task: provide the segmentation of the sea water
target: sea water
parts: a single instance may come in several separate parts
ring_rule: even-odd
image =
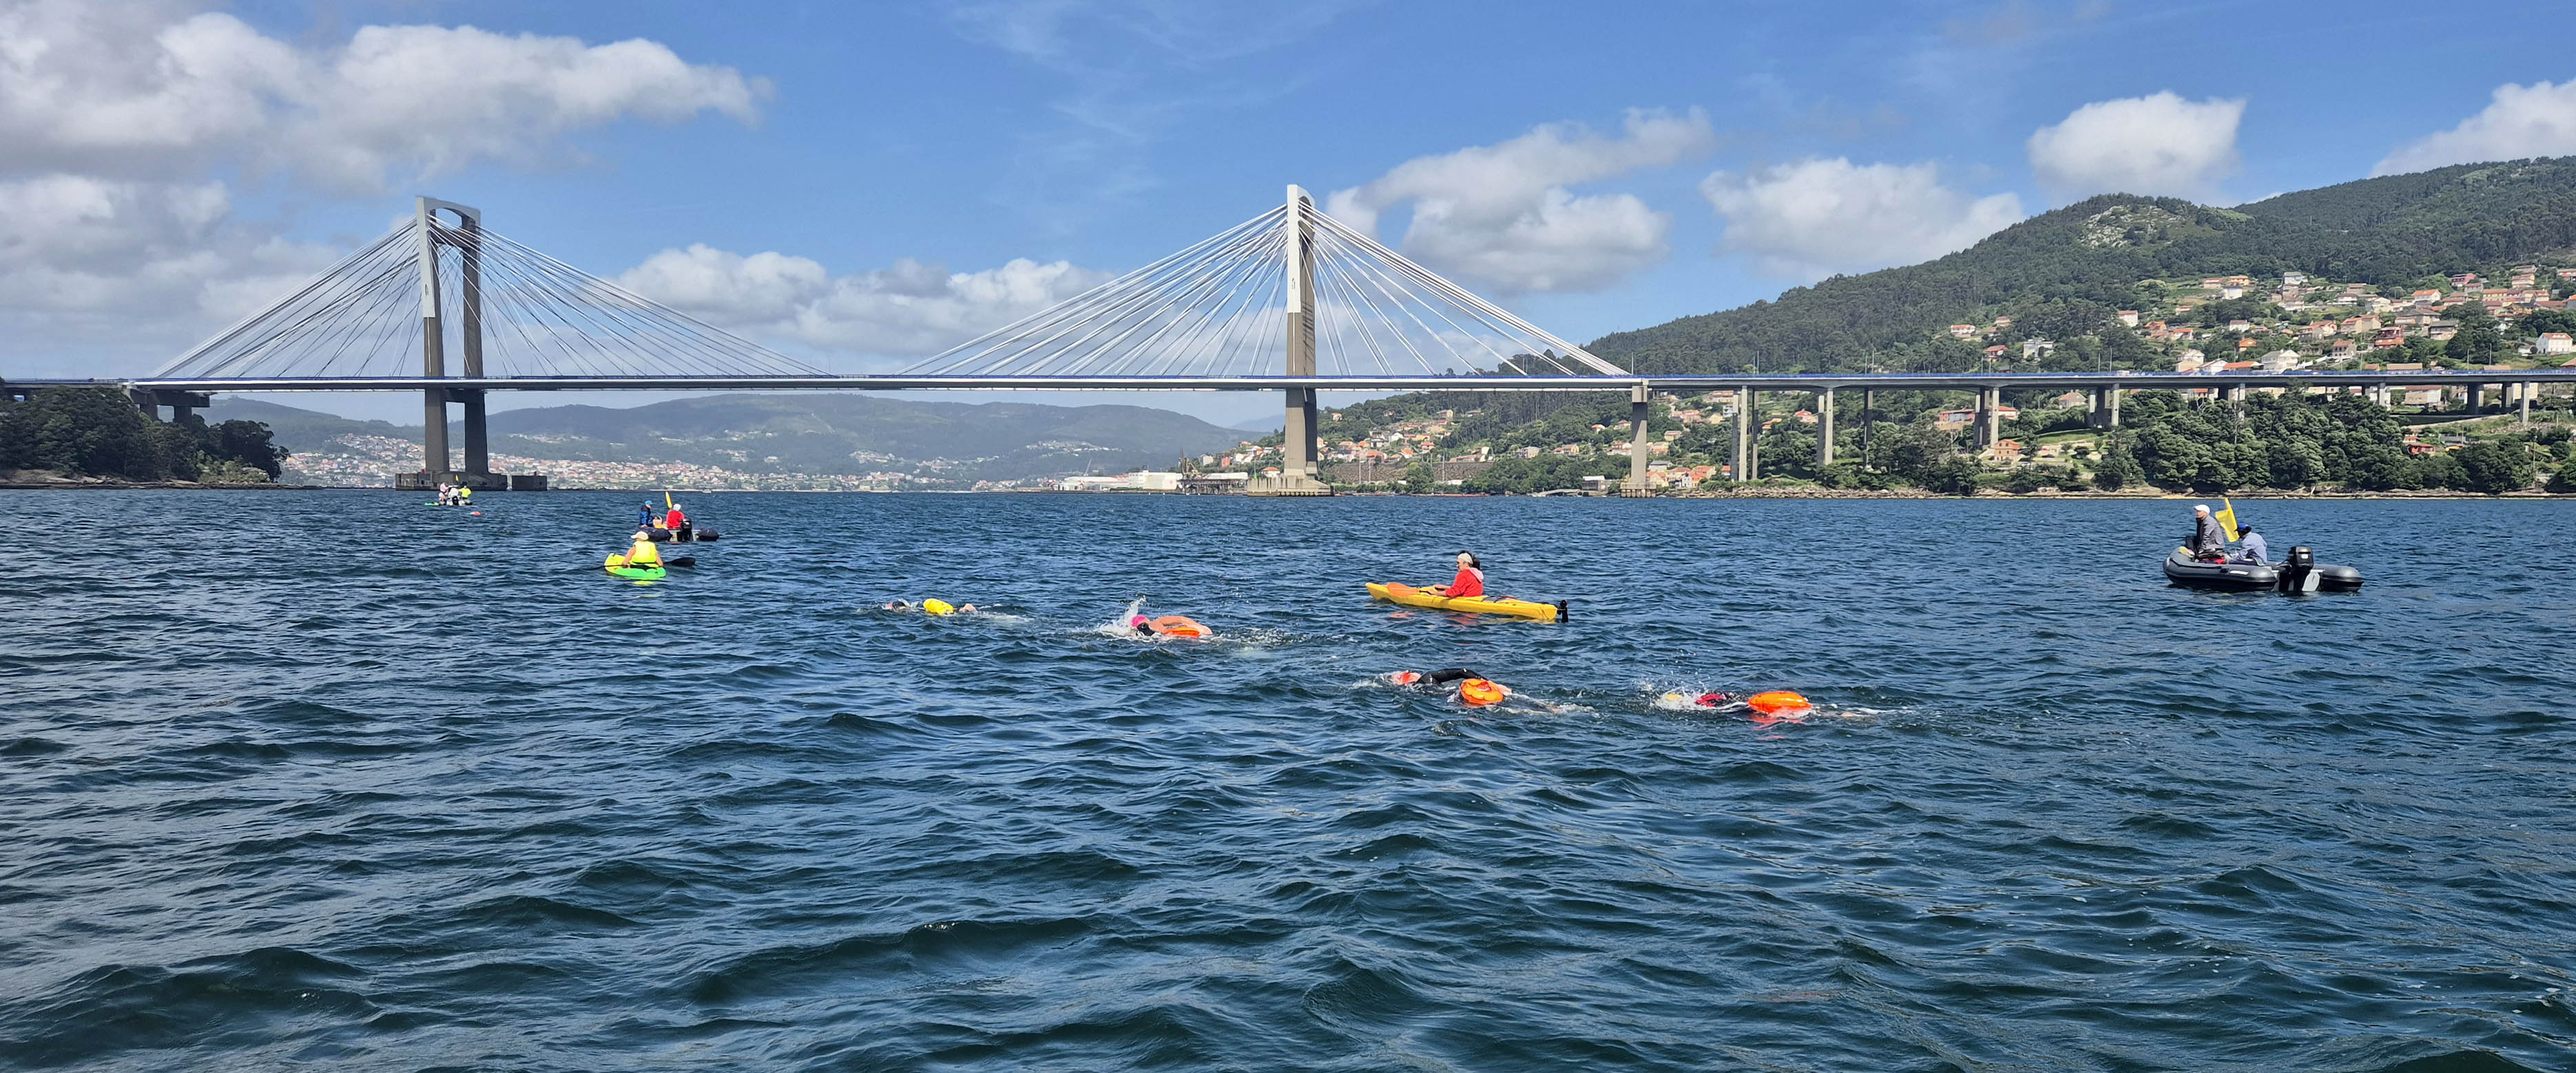
[[[632,494],[491,494],[468,509],[426,507],[411,493],[0,492],[16,538],[0,576],[0,1066],[63,1069],[2385,1069],[2576,1069],[2575,503],[2238,502],[2278,550],[2301,543],[2369,578],[2362,592],[2293,597],[2170,589],[2156,564],[2189,528],[2188,502],[1281,499],[1158,496],[683,495],[725,537],[656,585],[607,578],[598,563],[631,532]],[[1477,552],[1494,593],[1571,603],[1570,623],[1482,619],[1370,604],[1363,581],[1444,581],[1458,550]],[[1669,704],[1665,692],[1802,691],[1820,713],[1774,724]],[[1514,689],[1514,705],[1475,712],[1382,674],[1467,666]],[[1210,625],[1214,640],[1143,639],[1098,627],[1133,603]],[[881,606],[929,596],[986,610],[940,618]]]

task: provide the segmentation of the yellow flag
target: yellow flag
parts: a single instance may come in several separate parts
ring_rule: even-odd
[[[666,511],[672,508],[673,504],[672,498],[670,493],[666,491],[665,495],[666,507]],[[2230,524],[2232,525],[2232,520]]]
[[[2231,540],[2238,539],[2241,535],[2231,500],[2222,497],[2223,508],[2215,516],[2222,526],[2222,533],[2225,538]]]

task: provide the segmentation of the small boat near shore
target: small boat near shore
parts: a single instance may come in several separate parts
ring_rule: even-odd
[[[2273,591],[2282,592],[2351,591],[2360,589],[2364,582],[2358,570],[2350,566],[2315,563],[2309,547],[2291,547],[2288,558],[2278,564],[2194,560],[2187,548],[2177,547],[2164,561],[2162,571],[2172,586],[2228,591]]]

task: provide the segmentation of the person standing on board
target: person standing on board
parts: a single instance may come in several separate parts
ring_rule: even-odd
[[[1479,560],[1472,553],[1463,551],[1457,554],[1458,570],[1452,582],[1444,586],[1432,586],[1427,591],[1445,597],[1455,599],[1479,598],[1484,593],[1484,577]]]
[[[2223,560],[2229,538],[2207,504],[2199,504],[2194,507],[2195,529],[2190,545],[2194,558],[2204,560]]]

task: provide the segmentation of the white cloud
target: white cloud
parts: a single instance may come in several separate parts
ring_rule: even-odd
[[[2490,105],[2449,130],[2433,134],[2396,149],[2374,167],[2373,176],[2425,170],[2452,164],[2576,154],[2576,79],[2556,85],[2542,80],[2528,87],[2510,83],[2495,88]]]
[[[678,122],[711,113],[753,123],[770,87],[727,68],[686,63],[664,45],[638,39],[593,46],[572,38],[498,34],[470,27],[367,26],[340,42],[315,44],[269,37],[241,20],[185,0],[0,0],[0,328],[24,363],[17,375],[137,372],[289,292],[344,253],[335,244],[286,241],[277,223],[243,217],[223,176],[285,180],[300,188],[364,196],[482,162],[546,164],[578,159],[563,144],[569,134],[621,121]]]
[[[340,192],[367,193],[489,160],[522,165],[562,156],[561,134],[631,118],[672,124],[710,111],[752,123],[769,85],[728,68],[687,64],[662,44],[638,39],[593,46],[572,38],[498,34],[470,27],[367,26],[338,47],[306,48],[268,37],[227,13],[192,14],[168,3],[99,4],[70,0],[23,0],[0,7],[0,143],[10,146],[0,168],[19,174],[65,172],[123,178],[174,178],[228,165],[289,173]]]
[[[1629,193],[1575,195],[1569,187],[1702,156],[1716,143],[1705,114],[1696,109],[1685,115],[1633,110],[1625,120],[1624,137],[1605,137],[1576,124],[1547,125],[1502,143],[1409,160],[1366,185],[1334,192],[1327,200],[1327,213],[1372,233],[1382,212],[1410,203],[1413,218],[1399,246],[1403,252],[1438,270],[1471,277],[1506,293],[1594,290],[1667,256],[1670,220]]]
[[[1740,175],[1722,171],[1709,175],[1699,190],[1727,224],[1725,248],[1753,256],[1766,271],[1803,280],[1921,261],[1959,250],[2023,218],[2020,199],[2010,192],[1978,198],[1943,185],[1934,163],[1855,165],[1845,158],[1801,160]]]
[[[2209,199],[2215,196],[2217,181],[2232,173],[2238,164],[2236,139],[2246,100],[2214,98],[2194,103],[2166,90],[2149,96],[2089,103],[2075,110],[2062,123],[2038,129],[2027,141],[2028,157],[2042,186],[2068,201],[2103,192]]]
[[[58,174],[0,181],[0,330],[7,331],[20,358],[40,364],[12,370],[20,375],[96,374],[102,370],[78,365],[72,355],[94,339],[135,357],[157,359],[199,338],[210,326],[230,322],[263,306],[335,260],[340,253],[325,245],[290,242],[234,219],[229,192],[223,184],[104,179]]]
[[[663,250],[617,278],[620,286],[718,325],[853,353],[893,356],[929,355],[1049,306],[1106,281],[1107,274],[1059,261],[1043,265],[1023,258],[980,272],[953,273],[940,266],[904,259],[887,268],[834,277],[816,261],[769,251],[747,256],[694,244],[685,250]]]

